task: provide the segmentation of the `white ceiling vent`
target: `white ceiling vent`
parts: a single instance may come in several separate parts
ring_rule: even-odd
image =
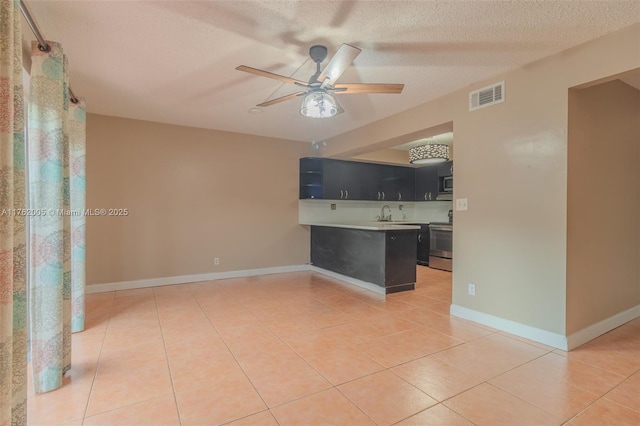
[[[469,111],[471,111],[499,103],[504,102],[504,81],[492,85],[469,93]]]

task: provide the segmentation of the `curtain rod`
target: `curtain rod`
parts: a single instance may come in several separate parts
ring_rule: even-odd
[[[20,9],[24,17],[33,33],[38,41],[38,47],[40,51],[47,52],[51,50],[50,45],[46,41],[39,30],[37,26],[23,0],[20,0]],[[78,99],[74,94],[72,90],[70,84],[68,90],[69,91],[70,99],[73,103],[78,103]]]

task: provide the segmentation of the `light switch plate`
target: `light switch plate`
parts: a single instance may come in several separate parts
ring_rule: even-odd
[[[467,198],[459,198],[461,199],[456,199],[456,210],[459,211],[466,211],[468,208],[468,202]]]

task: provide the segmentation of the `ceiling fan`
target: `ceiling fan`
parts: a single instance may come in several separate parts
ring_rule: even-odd
[[[310,48],[309,55],[316,64],[316,73],[311,76],[308,82],[299,80],[243,65],[236,67],[237,70],[269,78],[298,86],[303,90],[258,104],[257,107],[264,107],[298,97],[304,96],[300,111],[303,116],[315,118],[324,118],[334,116],[344,111],[332,94],[360,94],[371,93],[398,94],[402,92],[404,84],[380,84],[350,83],[336,84],[337,80],[351,63],[360,53],[361,49],[343,43],[322,71],[320,65],[327,58],[327,47],[320,45],[315,45]]]

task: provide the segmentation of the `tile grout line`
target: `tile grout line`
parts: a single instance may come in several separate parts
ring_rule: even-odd
[[[89,416],[89,418],[118,410],[123,408],[128,407],[134,406],[151,400],[162,397],[167,395],[161,395],[145,400],[126,404],[119,407],[115,407],[99,413]],[[119,372],[114,372],[106,374],[101,377],[107,377],[114,374],[119,374]],[[149,368],[151,368],[148,366],[143,366],[133,370]],[[105,332],[105,339],[108,330],[108,326]],[[97,368],[96,370],[95,378],[97,378]],[[126,296],[129,297],[138,297],[136,296]],[[102,352],[102,346],[101,348],[100,355]],[[87,417],[85,416],[82,423]],[[100,356],[98,358],[98,365],[99,361]],[[86,414],[86,409],[85,412]]]
[[[82,423],[83,425],[87,416],[88,407],[90,402],[98,372],[100,359],[102,355],[102,351],[111,319],[115,303],[115,297],[116,293],[114,290],[113,294],[113,298],[109,312],[109,317],[107,321],[107,325],[105,328],[104,334],[101,341],[100,348],[98,355],[96,359],[96,369],[91,380],[91,384],[85,407],[82,418]],[[85,320],[86,318],[86,312],[85,314]]]
[[[312,369],[324,379],[332,386],[330,387],[336,387],[331,381],[320,372],[311,365],[302,355],[297,352],[288,344],[277,334],[272,330],[269,327],[262,319],[257,316],[250,310],[239,300],[233,298],[252,315],[275,337],[282,343],[291,350],[297,355]],[[330,389],[328,388],[291,400],[275,406],[274,407],[270,407],[265,403],[269,409],[278,407],[295,401]],[[245,375],[249,376],[245,371]],[[249,378],[250,382],[252,380]]]
[[[589,408],[595,404],[599,401],[604,400],[611,403],[624,408],[635,412],[640,414],[640,411],[634,409],[605,398],[606,395],[608,394],[622,383],[630,378],[630,377],[637,372],[634,372],[617,385],[595,400],[590,403],[577,413],[565,422],[564,424],[568,423],[579,416]]]
[[[269,327],[262,319],[257,316],[244,304],[239,300],[232,296],[238,303],[259,321],[261,325],[265,327],[275,337],[283,344],[290,349],[312,369],[324,379],[331,385],[329,388],[320,390],[306,395],[304,395],[271,407],[263,400],[265,404],[270,412],[273,408],[277,408],[294,402],[326,391],[330,389],[334,389],[346,398],[361,412],[368,418],[369,418],[375,423],[370,417],[359,407],[338,389],[338,385],[334,385],[331,381],[320,372],[316,369],[300,354],[294,349],[278,335],[274,332]],[[251,379],[246,372],[239,363],[238,363],[245,374],[253,385]],[[228,348],[230,352],[231,352],[235,360],[235,354]],[[378,372],[372,373],[362,377],[366,377],[373,374],[377,373]],[[254,385],[254,388],[258,394],[262,397]],[[271,414],[274,419],[279,423],[273,414]],[[323,330],[321,327],[319,331]],[[344,325],[342,324],[336,324],[339,325]],[[345,383],[339,384],[341,385]],[[215,327],[216,326],[212,324]]]
[[[523,366],[538,359],[550,354],[556,354],[555,350],[551,350],[544,354],[532,359],[521,365],[513,368],[491,378],[484,382],[510,395],[535,407],[540,409],[551,416],[556,417],[556,415],[548,411],[544,408],[538,407],[530,402],[525,400],[514,394],[490,383],[489,381]],[[620,382],[588,404],[582,409],[567,420],[561,419],[563,423],[561,424],[566,424],[600,400],[605,398],[605,396],[631,376],[628,376]],[[581,391],[596,395],[598,395],[593,392],[569,383],[566,383],[569,387],[577,389]],[[576,361],[593,368],[611,373],[616,374],[608,370],[600,368],[596,366],[579,361]],[[548,378],[554,379],[554,377],[547,375],[544,376]],[[626,408],[630,408],[620,404],[616,404]],[[634,372],[630,375],[636,374]]]
[[[428,407],[416,413],[412,414],[411,415],[396,422],[391,425],[392,426],[396,425],[402,422],[420,414],[429,410],[439,405],[440,405],[453,412],[463,418],[470,423],[470,424],[475,426],[476,424],[474,423],[463,415],[459,413],[451,408],[443,404],[443,402],[438,402],[438,403]]]
[[[512,394],[489,383],[489,380],[493,379],[525,365],[550,353],[548,352],[514,367],[489,378],[467,389],[461,391],[442,400],[439,400],[425,391],[419,388],[412,383],[399,376],[390,369],[413,362],[419,359],[426,358],[437,353],[442,352],[461,345],[459,344],[438,351],[413,360],[408,361],[389,368],[389,372],[424,393],[431,398],[438,402],[437,403],[417,413],[415,413],[403,420],[405,420],[429,409],[437,405],[442,405],[464,418],[471,423],[474,424],[470,419],[466,418],[463,414],[459,413],[450,407],[444,404],[446,402],[457,396],[469,391],[483,384],[489,385],[499,390],[507,393],[521,400],[534,407],[539,408],[527,401],[525,401],[515,395]],[[465,373],[469,374],[469,373],[450,363],[443,359],[435,358],[445,363],[450,366]],[[494,332],[476,339],[471,340],[476,340],[495,334]],[[462,344],[468,343],[467,341]]]
[[[437,403],[425,409],[425,410],[439,404],[438,400],[395,374],[391,369],[403,364],[409,363],[417,360],[454,347],[468,343],[466,342],[437,330],[433,329],[432,330],[440,334],[460,340],[462,341],[454,345],[429,354],[424,355],[415,359],[409,360],[394,366],[387,367],[383,365],[383,370],[370,373],[353,379],[337,385],[333,384],[330,380],[308,362],[305,358],[278,335],[274,332],[269,327],[262,319],[257,316],[241,301],[234,297],[234,299],[250,313],[280,341],[288,347],[306,363],[310,367],[331,384],[332,388],[336,390],[354,405],[359,410],[376,424],[375,420],[365,413],[359,406],[340,390],[338,386],[341,386],[347,383],[353,382],[361,379],[367,377],[386,371],[392,374],[413,387],[420,392],[428,396],[434,400]],[[327,390],[329,389],[324,389],[283,403],[270,408],[274,408],[288,404],[293,402],[316,394]],[[355,322],[353,321],[346,321],[346,322],[318,329],[319,333],[328,328],[335,327]],[[399,334],[408,330],[403,330],[392,333],[369,340],[376,340]],[[351,348],[357,352],[376,362],[366,354],[359,351],[352,345],[339,339],[343,343],[347,344]],[[409,303],[412,309],[418,308],[427,310],[435,313],[441,315],[437,312],[424,307],[425,306],[414,305]],[[404,319],[395,313],[381,313],[380,316],[387,315],[391,315],[399,319]],[[486,330],[490,332],[487,335],[478,337],[477,339],[498,333],[496,332],[498,331]],[[411,323],[421,326],[418,322],[411,320],[407,320]],[[368,306],[374,306],[365,301],[364,303]],[[447,316],[442,315],[444,319]],[[415,413],[411,416],[418,414],[419,413]],[[441,301],[436,299],[431,299],[434,300]],[[445,301],[444,303],[449,303]]]
[[[467,343],[465,340],[457,344],[423,356],[415,359],[409,360],[403,363],[389,367],[383,366],[383,370],[370,373],[353,379],[337,385],[334,384],[319,371],[309,364],[305,357],[304,357],[293,348],[278,335],[274,332],[258,317],[256,317],[264,326],[272,332],[272,334],[293,351],[315,371],[331,384],[333,388],[341,394],[366,416],[375,423],[378,423],[365,412],[353,401],[339,389],[339,386],[359,380],[379,373],[385,371],[390,373],[404,382],[415,388],[415,389],[433,399],[436,403],[424,409],[426,410],[441,403],[435,398],[434,398],[411,383],[396,375],[391,369],[403,364],[411,362],[451,348]],[[325,389],[284,403],[277,406],[276,407],[288,404],[297,400],[302,399],[315,394],[326,391],[328,389]],[[339,339],[343,343],[347,344],[351,348],[357,352],[362,354],[375,362],[378,362],[371,358],[366,354],[359,351],[352,345]],[[377,339],[369,339],[372,340],[376,340],[399,334],[408,330],[404,330],[378,337]],[[342,325],[353,323],[353,321],[348,321],[346,322],[328,327],[320,328],[319,333],[326,329]],[[255,316],[251,310],[246,307],[242,302],[238,300],[239,303],[253,315]],[[422,308],[426,310],[430,309],[421,306],[411,305],[415,308]],[[446,335],[446,334],[434,329],[431,329],[440,334]],[[394,313],[389,314],[397,318],[402,319]],[[415,323],[420,326],[416,321],[407,320],[412,323]],[[386,312],[379,315],[388,315]],[[419,413],[415,413],[408,417],[410,417]],[[369,306],[368,302],[363,302]],[[492,332],[487,335],[496,333]],[[429,311],[437,313],[439,313],[434,311]],[[478,338],[484,337],[483,335]],[[454,338],[453,336],[448,336]],[[423,410],[419,412],[425,411]]]
[[[271,415],[275,420],[275,416],[272,414],[269,406],[264,399],[247,373],[238,360],[236,356],[220,333],[220,332],[211,319],[203,309],[199,299],[191,293],[200,310],[204,314],[208,321],[216,332],[216,333],[229,352],[233,358],[236,364],[241,370],[249,382],[256,393],[258,395],[268,411],[269,411]],[[261,411],[253,413],[243,417],[231,420],[229,423],[249,416],[257,414],[266,410],[261,410]],[[239,303],[244,307],[233,295],[231,297]],[[276,423],[280,424],[279,423],[276,418]]]
[[[169,357],[167,351],[164,330],[160,316],[157,303],[156,294],[154,290],[152,290],[153,298],[155,307],[155,311],[157,316],[160,329],[162,342],[166,360],[172,392],[179,424],[182,425],[182,418],[180,414],[180,408],[178,404],[173,378],[171,371],[171,365],[169,361]]]
[[[266,409],[229,421],[233,422],[250,416],[268,411],[278,424],[278,422],[272,412],[272,408],[277,408],[322,392],[331,389],[335,389],[361,411],[367,418],[371,418],[358,406],[345,395],[338,387],[343,385],[384,371],[388,371],[401,380],[433,399],[436,403],[422,410],[412,414],[407,419],[428,410],[438,405],[440,405],[467,419],[444,403],[459,395],[484,384],[488,385],[495,389],[505,393],[525,403],[530,406],[537,408],[555,418],[557,417],[548,411],[497,386],[489,383],[489,381],[533,362],[538,359],[551,354],[562,356],[562,354],[557,354],[554,348],[550,350],[522,340],[514,338],[498,330],[488,330],[488,334],[468,340],[464,340],[457,344],[418,357],[389,367],[383,366],[382,370],[370,373],[343,383],[338,384],[334,384],[326,377],[309,363],[306,358],[296,351],[287,343],[282,338],[294,333],[285,334],[281,336],[269,327],[263,318],[256,315],[253,310],[246,305],[249,301],[259,299],[263,296],[248,299],[243,297],[244,303],[239,299],[232,295],[232,300],[253,316],[258,321],[255,323],[263,327],[281,343],[282,343],[306,363],[305,364],[322,377],[330,384],[330,387],[280,404],[273,407],[269,407],[260,394],[249,376],[238,360],[235,353],[231,350],[225,339],[221,336],[220,331],[213,322],[212,318],[204,312],[203,307],[195,293],[195,289],[190,286],[187,288],[189,295],[197,304],[200,310],[205,316],[226,348],[232,356],[236,364],[241,369],[264,404]],[[483,338],[496,335],[496,334],[518,343],[527,345],[545,352],[514,367],[488,378],[482,382],[465,390],[440,401],[410,382],[397,375],[392,369],[430,356]],[[86,404],[82,421],[84,424],[97,374],[100,360],[103,354],[104,346],[114,312],[115,300],[116,291],[113,295],[114,300],[109,311],[109,316],[107,326],[104,331],[96,360],[96,369],[93,375]],[[628,375],[618,375],[625,378],[623,380],[602,394],[576,414],[563,423],[568,422],[577,417],[593,405],[603,399],[616,405],[634,411],[638,411],[611,400],[607,400],[606,396],[621,384],[628,380],[640,371],[640,368]],[[161,334],[175,402],[180,424],[182,424],[182,420],[180,417],[180,412],[177,401],[177,397],[173,382],[165,338],[165,332],[162,322],[158,321],[161,329]],[[322,327],[317,330],[322,333],[324,330],[346,324],[350,324],[360,320],[353,319],[342,323],[326,327]],[[356,350],[354,346],[346,342],[339,338],[332,338],[333,341],[345,343],[347,346],[369,358],[371,358],[366,354]],[[609,372],[609,370],[587,363],[580,361],[575,361],[581,364],[600,370]],[[155,311],[159,321],[160,317],[157,300],[155,292],[153,292]],[[440,334],[458,339],[458,338],[428,326],[423,326]],[[423,306],[411,305],[414,308],[424,309],[442,315],[438,312],[430,309]],[[399,313],[393,312],[380,314],[383,315],[391,315],[394,317],[402,319]],[[368,306],[375,306],[375,304],[368,300],[361,301]],[[571,388],[579,389],[595,394],[580,387],[569,384]],[[418,321],[410,320],[406,320],[408,321],[422,327]],[[391,335],[398,334],[403,331],[389,334]],[[242,295],[250,295],[250,293],[242,293]],[[315,302],[317,298],[310,296]],[[379,337],[382,338],[390,336],[388,335]]]
[[[511,396],[521,401],[534,408],[543,412],[556,419],[561,421],[561,425],[566,421],[561,418],[557,417],[556,415],[551,413],[545,409],[538,406],[520,397],[493,384],[487,381],[483,382],[490,386],[499,391],[506,393]],[[513,369],[503,373],[504,374],[513,370]],[[496,376],[491,379],[496,377]]]

